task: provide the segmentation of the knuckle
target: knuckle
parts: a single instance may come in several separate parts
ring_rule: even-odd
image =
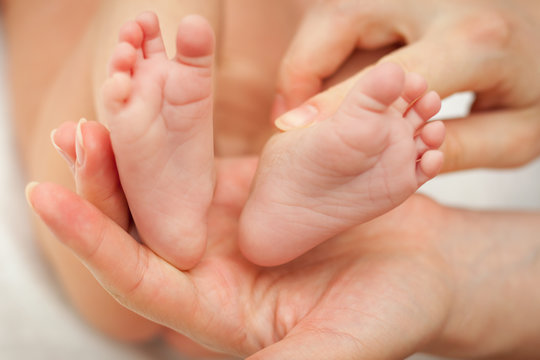
[[[304,70],[307,63],[306,59],[301,55],[296,55],[298,56],[284,58],[282,62],[281,69],[282,75],[286,75],[293,79],[302,79],[306,76]]]
[[[93,246],[83,255],[84,261],[92,262],[101,255],[102,249],[107,240],[108,236],[108,229],[106,225],[104,220],[102,220],[93,240]]]
[[[313,88],[318,89],[322,82],[322,77],[308,65],[308,61],[304,61],[301,57],[296,59],[285,59],[282,63],[277,88],[278,91],[286,94],[310,92]]]
[[[115,299],[124,306],[129,307],[133,304],[133,299],[139,296],[145,285],[147,277],[147,272],[149,265],[149,258],[148,254],[143,247],[139,247],[137,254],[137,257],[135,265],[133,269],[133,275],[131,281],[125,283],[120,286],[108,286],[108,290]]]
[[[128,295],[136,293],[141,287],[144,283],[149,265],[149,258],[148,254],[142,246],[138,246],[136,265],[134,269],[134,280],[132,284],[126,289],[126,294]]]

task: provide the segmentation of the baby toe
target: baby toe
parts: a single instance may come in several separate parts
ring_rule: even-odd
[[[184,18],[181,22],[178,29],[176,42],[177,50],[176,60],[189,66],[210,67],[212,64],[212,57],[215,45],[214,33],[211,26],[203,17],[196,15],[191,15]]]
[[[153,57],[163,58],[167,57],[157,15],[151,12],[145,12],[136,17],[136,22],[140,27],[143,34],[142,49],[145,58],[155,58]]]
[[[411,124],[414,129],[418,129],[427,121],[438,113],[441,107],[441,100],[439,96],[436,92],[432,91],[426,94],[419,99],[407,113],[405,117]]]
[[[419,186],[423,184],[437,175],[441,170],[443,165],[444,159],[443,153],[438,150],[429,150],[424,153],[420,159],[417,164],[416,174],[417,180]]]
[[[124,108],[126,101],[130,98],[132,86],[131,76],[123,72],[118,72],[113,74],[110,78],[106,80],[102,89],[102,99],[106,110],[114,114]]]
[[[441,146],[444,141],[445,137],[446,129],[444,122],[440,121],[431,121],[426,124],[422,129],[420,133],[420,136],[425,144],[431,149],[437,149]]]
[[[119,33],[119,43],[125,42],[132,45],[135,48],[140,48],[144,37],[144,35],[140,25],[134,21],[129,21],[122,26]]]
[[[408,109],[412,106],[414,102],[424,94],[428,88],[427,83],[424,78],[420,75],[416,73],[407,73],[405,76],[405,80],[402,94],[396,101],[393,106],[399,113],[404,114],[406,113]]]
[[[126,42],[122,42],[116,46],[109,62],[108,70],[109,76],[113,76],[115,73],[122,72],[130,73],[134,66],[137,59],[137,55],[136,50],[132,45]]]

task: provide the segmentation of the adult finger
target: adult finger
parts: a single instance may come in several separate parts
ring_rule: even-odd
[[[366,7],[359,6],[356,2],[347,5],[346,2],[338,6],[332,2],[319,2],[305,16],[280,66],[277,87],[277,93],[273,110],[273,119],[287,110],[297,106],[320,91],[323,81],[337,71],[357,48],[372,49],[383,47],[398,42],[402,37],[399,28],[398,14],[404,14],[393,7],[380,7],[373,5]]]
[[[163,338],[168,345],[174,349],[178,350],[179,353],[190,359],[203,359],[207,360],[214,359],[221,359],[223,360],[230,359],[230,355],[216,352],[204,347],[185,336],[173,330],[165,328],[162,334]]]
[[[119,179],[108,130],[101,124],[96,122],[82,122],[78,124],[73,122],[63,124],[51,136],[54,145],[59,151],[74,168],[78,194],[97,208],[105,215],[114,221],[126,231],[130,221],[127,203]],[[164,328],[163,338],[181,353],[196,358],[221,358],[224,356],[208,350],[184,336],[172,330]],[[77,162],[77,155],[85,157]],[[80,147],[78,153],[76,147]]]
[[[286,111],[297,106],[320,91],[324,79],[336,72],[341,65],[351,54],[356,47],[356,32],[351,31],[347,28],[354,25],[347,22],[338,23],[334,17],[328,16],[323,16],[319,18],[317,13],[308,14],[280,65],[277,87],[277,92],[272,111],[272,115],[274,119]],[[322,54],[332,54],[332,56],[326,56]]]
[[[480,167],[497,168],[504,168],[524,165],[540,155],[540,109],[536,108],[515,109],[475,112],[464,118],[445,121],[447,128],[446,139],[441,148],[445,155],[445,161],[442,172],[449,172]],[[331,116],[337,109],[353,84],[355,79],[351,79],[318,95],[309,100],[302,106],[284,115],[276,120],[276,126],[285,131],[314,122],[321,121]]]
[[[392,62],[401,65],[406,71],[418,73],[425,77],[431,89],[436,91],[443,98],[455,93],[463,91],[475,91],[481,93],[493,88],[500,82],[502,74],[500,70],[505,64],[505,53],[502,49],[508,36],[507,26],[501,21],[489,15],[485,17],[473,18],[478,22],[473,24],[449,24],[434,26],[419,40],[390,53],[382,58],[379,62]],[[307,100],[300,108],[305,110],[307,104],[309,111],[297,111],[298,107],[283,115],[276,121],[276,125],[283,130],[305,125],[323,118],[335,112],[348,91],[359,76],[363,76],[363,70],[350,79],[323,92]]]
[[[519,110],[502,110],[474,113],[465,118],[446,121],[447,127],[446,139],[441,149],[445,154],[445,162],[442,171],[447,172],[481,167],[492,168],[504,168],[522,166],[540,155],[540,110],[536,108]]]
[[[353,77],[339,84],[334,86],[311,98],[301,105],[277,117],[274,122],[275,126],[280,130],[285,131],[308,126],[314,123],[330,118],[336,112],[348,93],[353,87],[359,76],[363,75],[363,71]]]
[[[40,185],[30,184],[27,190],[27,197],[33,209],[60,241],[73,251],[90,270],[102,285],[121,303],[132,310],[157,322],[170,324],[174,322],[170,315],[170,309],[175,309],[175,314],[180,318],[189,319],[194,310],[195,290],[187,276],[159,258],[146,247],[138,243],[113,221],[107,217],[96,208],[73,193],[57,185],[45,183]]]
[[[107,216],[112,219],[124,229],[127,229],[130,221],[127,203],[119,179],[108,130],[101,124],[97,122],[88,122],[81,120],[78,124],[73,122],[63,123],[51,136],[52,143],[58,151],[66,160],[74,172],[76,183],[77,193],[96,207]]]
[[[415,43],[403,47],[383,57],[379,62],[393,62],[403,67],[405,71],[417,73],[425,78],[431,90],[435,91],[443,98],[462,91],[473,91],[482,92],[494,87],[499,80],[500,66],[504,60],[499,56],[495,55],[467,39],[457,36],[448,36],[446,39],[427,37]],[[434,56],[426,56],[426,54],[438,54]]]

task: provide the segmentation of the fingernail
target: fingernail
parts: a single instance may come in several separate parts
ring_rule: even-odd
[[[274,101],[271,110],[271,119],[274,121],[279,117],[284,114],[287,110],[286,102],[284,96],[280,94],[277,94],[274,99]]]
[[[298,128],[306,127],[314,122],[315,119],[319,113],[318,109],[312,105],[303,105],[283,115],[275,121],[275,126],[281,130],[286,131]]]
[[[50,137],[52,144],[55,149],[67,163],[73,173],[74,170],[74,160],[62,149],[57,145],[54,138],[57,130],[55,129],[51,131]]]
[[[76,151],[77,165],[80,167],[84,165],[86,159],[85,158],[85,150],[83,140],[82,132],[81,128],[83,124],[87,122],[85,118],[80,119],[80,120],[77,125],[76,132]]]
[[[25,189],[25,193],[26,199],[31,208],[34,209],[34,207],[30,199],[30,197],[31,193],[36,186],[40,184],[37,182],[31,182],[29,183],[28,183]]]

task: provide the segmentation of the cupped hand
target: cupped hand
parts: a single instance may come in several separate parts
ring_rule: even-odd
[[[310,119],[299,119],[295,116],[284,116],[276,123],[284,130],[311,121],[326,118],[336,110],[354,80],[349,80],[318,95],[327,80],[337,73],[356,51],[357,63],[364,65],[372,51],[395,45],[403,45],[379,59],[400,64],[407,70],[419,73],[427,79],[431,87],[443,97],[462,91],[474,91],[477,97],[470,116],[449,122],[447,140],[444,146],[446,157],[445,171],[449,171],[476,167],[508,167],[524,164],[540,154],[540,62],[540,43],[536,40],[540,34],[540,4],[533,0],[504,1],[398,0],[381,2],[349,0],[337,1],[317,1],[307,13],[282,63],[275,106],[275,116],[307,102],[320,111]],[[362,67],[349,64],[347,68],[358,72]],[[300,111],[292,111],[293,115],[307,113]]]
[[[513,359],[538,357],[540,294],[534,290],[540,272],[538,233],[540,225],[538,213],[482,213],[444,208],[423,197],[413,197],[393,211],[324,244],[289,264],[273,268],[260,268],[246,261],[239,253],[236,242],[238,216],[247,197],[257,163],[255,158],[220,160],[217,164],[217,189],[210,216],[210,236],[207,254],[195,269],[183,272],[173,267],[128,234],[129,212],[120,186],[107,130],[93,122],[82,125],[66,124],[55,133],[55,142],[74,169],[79,194],[90,202],[54,184],[33,185],[28,188],[28,198],[36,212],[63,243],[73,250],[108,291],[125,306],[172,329],[165,333],[167,340],[183,350],[202,355],[209,355],[179,334],[184,334],[218,351],[241,356],[253,354],[252,359],[317,359],[340,358],[370,359],[401,359],[420,349],[453,357]],[[84,139],[84,151],[76,151],[75,132]],[[86,158],[82,167],[75,159]]]
[[[256,159],[232,159],[219,161],[216,194],[210,214],[208,247],[206,255],[196,268],[185,272],[176,269],[133,238],[117,220],[126,218],[118,215],[114,220],[89,202],[55,184],[40,184],[29,189],[29,199],[36,212],[63,243],[70,247],[89,268],[100,282],[119,302],[138,313],[179,332],[215,350],[239,356],[253,355],[252,359],[319,359],[338,358],[383,359],[403,358],[430,343],[443,328],[451,307],[453,282],[448,266],[432,240],[438,236],[439,207],[427,199],[415,197],[399,208],[381,218],[330,241],[289,264],[273,268],[260,268],[246,261],[239,252],[236,242],[237,222],[257,163]],[[105,207],[107,214],[121,213],[121,207]],[[103,198],[108,200],[121,195],[117,192]],[[86,147],[86,157],[88,152],[99,150]]]

